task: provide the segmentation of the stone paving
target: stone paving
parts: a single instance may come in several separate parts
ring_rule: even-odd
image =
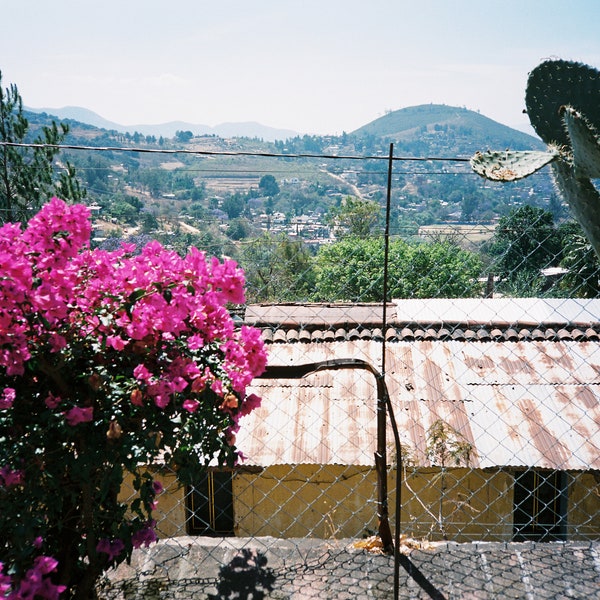
[[[100,600],[179,600],[200,599],[281,600],[394,598],[394,557],[355,548],[352,540],[317,540],[305,539],[180,537],[163,540],[144,552],[136,551],[130,565],[122,565],[101,583],[99,593]],[[482,543],[460,544],[443,542],[415,548],[400,556],[398,598],[447,600],[496,599],[600,599],[600,542],[522,543]]]

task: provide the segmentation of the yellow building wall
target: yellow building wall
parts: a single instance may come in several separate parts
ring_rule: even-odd
[[[185,488],[179,484],[174,472],[164,469],[152,471],[154,479],[160,481],[163,487],[163,492],[157,498],[157,508],[153,513],[153,518],[157,520],[156,532],[159,538],[165,538],[186,535],[185,524],[186,519],[185,508]],[[118,498],[122,501],[134,499],[137,495],[133,485],[133,476],[128,473],[125,478]]]
[[[460,542],[477,540],[488,541],[507,541],[512,537],[513,477],[503,471],[472,470],[467,468],[450,468],[442,471],[438,468],[408,469],[404,476],[401,489],[402,501],[402,533],[416,539],[440,540],[445,539]],[[390,478],[390,515],[395,511],[395,471]]]
[[[327,538],[361,537],[378,531],[376,471],[370,467],[334,465],[278,465],[265,469],[261,474],[237,473],[233,481],[235,531],[238,536],[312,537]],[[512,477],[501,471],[472,471],[468,469],[448,469],[442,477],[439,469],[416,469],[407,474],[402,486],[402,532],[414,538],[441,539],[445,536],[453,541],[490,540],[508,540],[512,534]],[[388,475],[389,518],[393,528],[395,509],[395,470]]]
[[[358,538],[376,533],[378,529],[377,506],[377,475],[373,467],[337,465],[278,465],[251,472],[242,470],[235,473],[233,479],[233,503],[235,536],[314,537],[326,539],[345,538]],[[402,533],[416,539],[440,540],[446,538],[456,542],[483,541],[511,541],[513,532],[513,475],[507,470],[473,470],[465,468],[446,469],[442,475],[440,468],[406,469],[401,489],[402,511]],[[568,493],[567,539],[600,539],[600,476],[585,472],[570,472]],[[153,515],[157,522],[157,532],[160,538],[186,535],[185,488],[179,485],[174,473],[165,469],[154,472],[154,478],[162,482],[164,491],[158,498],[158,506]],[[395,468],[388,473],[389,520],[393,531],[395,516]],[[120,499],[127,500],[136,494],[129,474],[122,487]]]
[[[324,538],[359,537],[366,532],[374,532],[377,528],[374,475],[372,467],[333,465],[277,465],[265,469],[260,473],[236,473],[233,483],[235,533],[239,536],[313,537]]]

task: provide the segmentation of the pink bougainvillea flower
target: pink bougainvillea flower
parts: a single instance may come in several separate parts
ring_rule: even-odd
[[[188,347],[191,350],[197,350],[203,347],[204,345],[204,339],[199,335],[194,335],[190,336],[187,341]]]
[[[52,579],[46,576],[55,570],[58,565],[58,561],[52,557],[48,556],[37,556],[34,561],[33,567],[27,571],[14,590],[6,597],[16,600],[29,600],[35,598],[41,598],[47,600],[59,600],[61,594],[66,590],[66,586],[53,584]],[[4,592],[3,598],[10,591],[11,587],[3,576],[0,576],[0,592]]]
[[[151,379],[152,375],[145,365],[140,364],[135,367],[133,371],[133,375],[137,380],[142,381],[147,381]]]
[[[67,346],[67,341],[65,337],[61,335],[56,333],[52,333],[49,338],[49,342],[50,348],[52,352],[58,352]]]
[[[194,414],[200,405],[200,403],[198,400],[192,399],[185,399],[182,405],[185,410],[190,413]]]
[[[34,561],[34,569],[43,575],[48,574],[55,570],[58,565],[58,561],[54,558],[49,556],[37,556]]]
[[[121,539],[117,538],[110,540],[107,538],[102,538],[98,543],[96,547],[96,551],[99,552],[104,553],[108,555],[108,561],[111,562],[121,554],[125,548],[124,542]]]
[[[188,383],[183,377],[177,376],[171,378],[171,387],[172,391],[177,392],[182,392],[188,385]]]
[[[74,407],[64,413],[67,423],[71,426],[75,426],[81,423],[89,422],[93,420],[93,407]]]
[[[8,378],[0,389],[0,411],[3,417],[23,421],[13,434],[46,451],[44,435],[47,430],[87,442],[76,448],[90,464],[107,453],[107,460],[138,460],[137,445],[147,449],[147,460],[152,462],[170,440],[180,441],[180,411],[191,420],[202,414],[195,441],[214,434],[234,445],[240,418],[261,404],[258,397],[246,394],[247,385],[265,369],[266,355],[260,330],[236,325],[226,305],[244,303],[244,272],[234,261],[207,257],[206,253],[192,247],[184,258],[155,241],[140,249],[131,244],[114,251],[90,249],[90,210],[84,206],[72,206],[54,198],[27,225],[11,224],[0,226],[0,373]],[[0,571],[0,598],[57,600],[63,587],[52,584],[53,557],[40,557],[32,566],[30,553],[23,564],[7,564],[5,570],[21,574],[18,581]],[[108,538],[98,541],[96,550],[105,562],[118,563],[126,558],[125,548],[147,546],[156,540],[155,521],[124,524],[135,530],[130,541]],[[9,454],[0,467],[0,492],[29,494],[29,476],[11,467],[25,465],[30,455],[17,452],[24,444],[15,443],[15,455]],[[143,520],[149,519],[163,485],[150,479],[142,507]],[[45,522],[64,518],[50,500],[38,504]],[[111,526],[122,527],[126,506],[119,506],[113,513],[99,514],[102,526],[117,514]],[[52,464],[54,453],[46,453],[48,475],[64,477],[65,464]],[[31,529],[30,550],[39,552],[46,529]],[[90,473],[75,469],[67,474],[76,486],[89,482]],[[93,558],[93,545],[80,544],[80,565]],[[39,398],[44,404],[19,411],[21,398]],[[226,460],[243,457],[234,447],[227,449]],[[33,494],[35,501],[56,489],[51,486]],[[54,542],[46,535],[43,550],[52,554]],[[148,423],[158,443],[148,448]],[[97,398],[93,406],[77,406],[89,403],[82,398]],[[68,399],[61,389],[72,390],[73,397]],[[12,380],[27,373],[17,386]],[[91,435],[93,426],[99,427],[98,435]],[[127,423],[126,433],[118,422]],[[214,401],[211,391],[221,397]],[[48,443],[57,439],[53,432]]]
[[[262,399],[258,396],[254,394],[249,394],[244,400],[242,404],[241,408],[238,414],[239,417],[244,416],[248,414],[257,408],[261,406]]]
[[[12,470],[9,466],[5,466],[0,469],[0,482],[6,487],[10,487],[14,485],[19,485],[23,483],[24,479],[22,470]]]
[[[219,396],[223,396],[224,392],[223,382],[220,380],[215,379],[211,382],[210,386],[211,390],[217,394]]]
[[[148,522],[146,527],[139,530],[135,532],[132,536],[132,544],[135,549],[143,547],[141,546],[149,547],[151,543],[155,542],[158,539],[154,530],[156,523],[154,520]]]
[[[9,387],[5,387],[0,395],[0,410],[7,409],[11,408],[14,402],[16,395],[15,389]]]
[[[60,404],[61,400],[60,396],[55,396],[51,393],[49,393],[44,402],[48,409],[54,409]]]
[[[6,597],[11,590],[12,585],[11,582],[11,576],[3,574],[4,566],[2,562],[0,562],[0,598]]]
[[[126,346],[128,342],[124,340],[119,336],[109,335],[106,339],[106,345],[114,349],[119,351],[123,350]]]

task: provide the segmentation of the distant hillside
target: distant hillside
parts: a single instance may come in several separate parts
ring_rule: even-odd
[[[470,154],[478,150],[495,149],[542,149],[546,146],[538,138],[501,124],[476,112],[463,108],[444,105],[428,104],[405,108],[391,112],[371,122],[352,132],[357,138],[373,137],[404,144],[417,141],[435,149]]]
[[[144,135],[151,135],[168,138],[174,137],[177,131],[191,131],[195,135],[214,135],[225,138],[232,137],[238,137],[261,138],[267,141],[273,141],[277,139],[285,139],[298,134],[292,130],[274,128],[255,122],[223,123],[213,127],[203,124],[194,124],[182,121],[175,121],[159,124],[146,124],[124,125],[107,120],[91,110],[80,107],[69,106],[61,108],[27,108],[28,111],[35,113],[45,113],[61,120],[67,119],[91,125],[102,129],[133,133],[137,132]]]

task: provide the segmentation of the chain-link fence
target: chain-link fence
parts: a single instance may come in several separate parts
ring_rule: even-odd
[[[592,597],[600,594],[600,553],[594,543],[600,537],[600,299],[598,262],[577,225],[567,218],[557,219],[545,208],[521,202],[492,224],[421,225],[408,235],[382,235],[376,225],[365,228],[371,206],[364,198],[340,206],[325,235],[317,237],[322,224],[297,222],[296,236],[270,230],[254,240],[240,243],[238,259],[247,273],[249,304],[238,311],[240,321],[260,328],[269,351],[269,371],[251,387],[262,399],[261,407],[243,419],[236,442],[246,458],[236,469],[210,469],[191,487],[181,487],[166,465],[156,475],[164,484],[157,511],[159,545],[135,556],[132,565],[112,574],[112,588],[104,588],[105,597],[206,597],[221,598],[304,597],[391,597],[394,584],[400,597],[538,597]],[[384,552],[391,541],[403,553],[394,560]]]

